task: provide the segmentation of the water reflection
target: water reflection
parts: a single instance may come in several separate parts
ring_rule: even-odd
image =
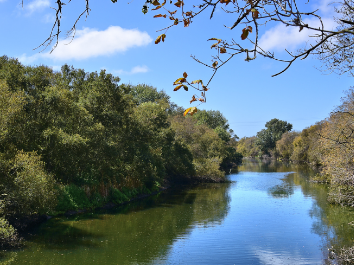
[[[348,223],[354,220],[352,209],[344,208],[326,203],[327,185],[317,184],[308,181],[313,171],[307,167],[291,165],[273,161],[246,160],[237,173],[229,175],[230,180],[235,182],[222,184],[207,184],[181,189],[171,189],[166,192],[111,211],[76,216],[68,219],[62,218],[51,220],[39,229],[26,248],[20,251],[8,253],[1,259],[8,264],[200,264],[332,264],[336,262],[328,258],[328,249],[332,246],[336,249],[353,244],[354,230]]]
[[[92,214],[79,215],[68,219],[63,218],[51,220],[45,224],[37,231],[37,235],[32,238],[26,248],[2,260],[12,264],[61,264],[149,264],[158,257],[165,256],[177,238],[186,238],[196,224],[205,227],[211,227],[221,224],[228,212],[230,199],[228,190],[231,184],[224,184],[210,185],[206,184],[187,189],[169,190],[165,193],[111,211]]]

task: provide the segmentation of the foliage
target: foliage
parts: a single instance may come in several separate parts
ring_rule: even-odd
[[[283,133],[288,132],[286,131],[291,131],[292,127],[292,124],[286,122],[275,118],[266,123],[265,126],[268,129],[264,129],[257,133],[257,140],[256,144],[259,146],[261,151],[265,154],[269,154],[271,150],[273,150],[276,146],[276,142],[281,139]]]
[[[162,91],[147,85],[134,86],[119,84],[119,79],[104,71],[88,73],[83,70],[64,65],[58,73],[45,66],[32,67],[21,65],[17,60],[2,56],[0,61],[0,199],[2,212],[0,214],[3,236],[16,238],[16,233],[6,221],[34,214],[59,213],[102,206],[110,200],[116,203],[127,201],[140,194],[149,194],[153,191],[158,191],[161,183],[167,178],[174,180],[193,178],[205,181],[216,181],[222,179],[224,175],[222,171],[234,166],[240,162],[241,156],[236,151],[236,137],[229,128],[226,118],[218,111],[204,111],[197,115],[195,119],[182,116],[183,111]]]
[[[321,131],[321,145],[324,153],[323,158],[323,173],[329,175],[331,180],[331,188],[329,194],[329,199],[334,202],[354,206],[353,193],[354,195],[354,178],[353,180],[354,167],[353,163],[354,159],[354,154],[353,150],[354,142],[353,130],[354,104],[354,93],[353,89],[350,89],[342,100],[342,104],[335,109],[335,110],[325,122]]]
[[[322,123],[318,123],[316,124],[304,129],[298,136],[294,138],[293,145],[293,152],[290,157],[291,160],[298,163],[305,162],[316,166],[320,165],[322,160],[321,156],[321,152],[320,139],[320,132],[322,127]]]
[[[5,173],[0,181],[1,193],[6,194],[4,200],[5,207],[4,210],[5,215],[28,215],[40,213],[44,213],[51,209],[54,205],[56,196],[54,190],[54,177],[46,172],[44,163],[41,161],[41,157],[34,152],[30,153],[26,153],[22,151],[19,151],[12,162],[10,162],[11,167]]]
[[[294,148],[294,143],[293,145],[294,139],[301,133],[297,132],[286,132],[282,135],[281,139],[276,142],[276,149],[279,155],[283,158],[289,160],[291,155],[293,154]]]
[[[257,140],[257,137],[255,136],[251,137],[244,137],[239,140],[237,146],[237,152],[241,153],[243,156],[244,157],[257,157],[261,155],[261,151],[259,145],[256,144]]]
[[[5,218],[1,217],[0,218],[0,247],[3,247],[14,246],[18,244],[18,235],[16,231],[8,222]]]
[[[123,193],[117,189],[113,188],[112,187],[111,194],[111,201],[117,204],[120,204],[124,202],[129,201],[129,198]]]

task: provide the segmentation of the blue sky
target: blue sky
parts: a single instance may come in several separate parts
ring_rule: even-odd
[[[221,9],[217,9],[212,20],[209,20],[210,11],[196,18],[187,29],[180,25],[167,31],[165,42],[155,45],[154,41],[162,32],[155,32],[170,25],[170,20],[152,17],[160,12],[148,12],[145,16],[141,11],[144,1],[139,0],[119,1],[114,4],[109,0],[91,1],[90,5],[91,11],[89,17],[78,22],[76,37],[69,45],[69,40],[62,40],[56,50],[50,54],[50,47],[46,50],[32,50],[43,42],[48,36],[54,21],[54,0],[24,0],[23,8],[20,1],[0,0],[0,33],[2,37],[0,44],[1,55],[18,58],[25,65],[47,65],[58,71],[64,63],[90,71],[99,71],[103,69],[121,78],[121,82],[135,85],[141,83],[151,85],[169,94],[172,101],[186,108],[190,106],[189,101],[196,91],[181,91],[173,92],[173,82],[186,71],[191,80],[200,79],[207,80],[212,72],[207,68],[191,59],[190,54],[209,63],[213,53],[207,40],[212,37],[221,38],[240,38],[242,28],[230,30],[223,25],[231,26],[235,19],[235,15],[225,14]],[[282,119],[293,124],[295,130],[301,130],[327,117],[334,107],[339,105],[343,92],[353,86],[352,77],[343,75],[325,74],[317,69],[322,65],[315,57],[296,62],[288,71],[277,77],[270,76],[283,69],[284,65],[261,57],[246,63],[243,55],[234,59],[220,69],[210,85],[210,89],[207,93],[207,103],[198,107],[221,111],[229,121],[231,127],[239,137],[252,136],[264,128],[264,124],[272,118]],[[262,31],[261,43],[265,48],[275,52],[279,56],[285,56],[284,48],[295,51],[306,44],[308,33],[305,29],[300,33],[295,29],[270,24]],[[63,9],[62,28],[63,32],[69,29],[77,17],[84,9],[85,0],[69,2]],[[333,26],[333,12],[331,7],[327,7],[328,0],[319,1],[315,0],[304,8],[319,8],[319,14],[325,18],[326,25]]]

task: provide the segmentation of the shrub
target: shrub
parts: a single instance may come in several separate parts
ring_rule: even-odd
[[[114,203],[119,204],[124,202],[129,201],[129,198],[123,193],[117,189],[113,188],[112,187],[111,194],[111,201]]]
[[[56,208],[57,212],[65,212],[71,210],[83,209],[88,208],[92,205],[86,195],[85,191],[81,188],[73,184],[69,184],[71,185],[61,187],[60,192],[58,198],[58,202]]]
[[[0,248],[12,246],[15,246],[19,244],[19,240],[18,235],[15,229],[9,224],[7,220],[1,217],[0,220]]]

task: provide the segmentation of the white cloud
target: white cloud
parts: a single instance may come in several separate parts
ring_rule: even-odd
[[[93,29],[85,28],[82,30],[77,30],[76,35],[72,42],[61,40],[56,48],[53,52],[41,53],[28,57],[24,54],[18,58],[22,63],[32,63],[39,59],[48,59],[57,61],[78,60],[82,60],[95,57],[111,55],[124,52],[131,48],[145,46],[152,42],[152,38],[146,32],[142,32],[136,29],[124,29],[118,26],[112,26],[105,30],[101,31]],[[134,71],[141,71],[143,70],[138,68]]]
[[[334,12],[334,7],[337,3],[334,2],[334,0],[320,0],[313,6],[316,8],[320,10],[322,14],[333,14]]]
[[[266,31],[261,37],[259,41],[259,45],[263,50],[268,51],[283,51],[285,48],[289,51],[293,51],[299,48],[303,48],[305,46],[306,42],[310,43],[314,43],[315,38],[309,37],[315,33],[313,30],[304,29],[299,33],[299,27],[287,27],[283,24],[280,24]],[[330,30],[336,27],[335,22],[330,18],[322,18],[325,28]],[[305,23],[314,28],[320,27],[320,22],[317,20],[311,19],[313,20],[304,20]]]
[[[149,71],[149,68],[147,66],[143,65],[144,66],[137,66],[133,67],[130,71],[118,70],[114,70],[113,73],[120,75],[130,75],[140,73],[145,73]]]
[[[74,40],[68,44],[68,41],[60,41],[55,50],[51,54],[46,52],[43,56],[50,59],[61,60],[66,60],[73,59],[80,60],[89,58],[114,54],[120,52],[124,52],[133,47],[145,46],[152,42],[151,38],[146,32],[142,32],[136,29],[130,30],[122,28],[118,26],[112,26],[103,31],[86,28],[77,31]]]
[[[48,0],[35,0],[26,5],[24,3],[24,9],[27,10],[28,10],[29,14],[32,14],[33,12],[40,11],[50,6],[50,1]]]

